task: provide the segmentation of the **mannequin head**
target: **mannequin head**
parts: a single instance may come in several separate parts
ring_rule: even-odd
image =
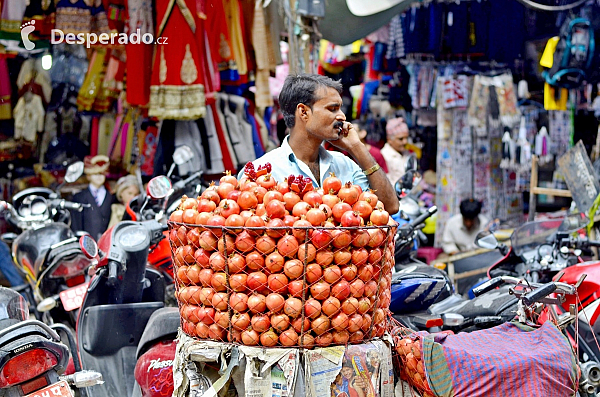
[[[88,182],[93,186],[97,188],[98,188],[104,185],[106,178],[107,177],[103,174],[90,174],[92,175],[87,175]]]
[[[128,175],[123,177],[122,177],[117,181],[116,188],[116,197],[121,203],[126,204],[130,202],[132,198],[140,194],[140,192],[137,179],[135,175]]]
[[[106,174],[108,170],[109,164],[109,157],[102,155],[93,156],[86,156],[84,159],[84,171],[90,184],[95,187],[98,188],[104,185],[106,178]]]

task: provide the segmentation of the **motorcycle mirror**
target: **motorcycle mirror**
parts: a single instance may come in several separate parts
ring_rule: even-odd
[[[570,214],[565,217],[562,222],[558,229],[559,232],[564,232],[571,233],[576,231],[588,225],[590,221],[588,217],[581,214]]]
[[[486,249],[494,249],[498,248],[499,244],[494,234],[489,231],[482,231],[477,234],[475,239],[475,243],[478,247]]]
[[[406,171],[417,171],[418,169],[418,162],[416,157],[414,154],[410,154],[407,160],[406,167]]]
[[[86,234],[79,239],[80,246],[84,254],[87,258],[91,259],[95,258],[98,254],[98,246],[95,240],[91,236]]]
[[[185,163],[191,160],[194,156],[194,154],[192,150],[189,146],[183,145],[184,146],[179,146],[174,152],[173,156],[173,160],[176,165],[180,165]]]
[[[51,310],[58,306],[56,297],[49,297],[44,299],[36,306],[37,311],[42,312],[46,312]]]
[[[16,233],[11,233],[5,233],[0,236],[0,240],[9,245],[10,245],[15,241],[18,236]]]
[[[171,182],[168,177],[164,176],[158,176],[151,179],[148,184],[146,193],[150,197],[154,199],[162,199],[169,195],[172,188]]]
[[[78,161],[68,166],[67,169],[64,179],[67,183],[72,183],[76,181],[83,174],[84,168],[84,164],[82,161]]]

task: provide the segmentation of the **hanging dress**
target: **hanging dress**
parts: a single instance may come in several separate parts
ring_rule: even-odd
[[[152,77],[151,81],[149,115],[164,119],[185,120],[193,120],[204,116],[206,112],[205,102],[204,79],[202,72],[202,55],[197,44],[195,34],[197,26],[196,0],[156,0],[157,21],[159,21],[156,37],[166,38],[167,45],[157,45],[154,57]]]
[[[142,43],[129,43],[125,46],[126,50],[126,70],[131,72],[127,74],[127,102],[132,105],[137,106],[146,106],[150,99],[150,86],[152,71],[152,62],[153,46]],[[128,34],[140,32],[140,36],[147,33],[154,35],[153,11],[152,0],[127,0],[126,8],[127,14],[125,26],[125,32]]]

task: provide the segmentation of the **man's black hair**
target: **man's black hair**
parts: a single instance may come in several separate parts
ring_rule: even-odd
[[[461,200],[460,207],[460,211],[463,217],[467,219],[475,219],[480,214],[482,206],[481,202],[472,198],[468,199]]]
[[[342,95],[342,85],[339,81],[335,81],[326,76],[315,74],[301,74],[299,75],[289,75],[286,79],[279,95],[279,102],[286,126],[290,129],[295,126],[295,114],[297,105],[301,103],[312,108],[315,102],[320,99],[317,95],[318,88],[332,88]]]

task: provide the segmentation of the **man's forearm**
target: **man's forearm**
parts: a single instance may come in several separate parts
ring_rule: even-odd
[[[390,214],[394,214],[398,212],[399,206],[398,199],[394,189],[382,168],[367,176],[371,188],[375,190],[380,201],[384,204],[385,208]],[[364,145],[360,143],[361,147],[358,146],[349,152],[351,155],[362,170],[366,170],[377,164],[375,160]]]

